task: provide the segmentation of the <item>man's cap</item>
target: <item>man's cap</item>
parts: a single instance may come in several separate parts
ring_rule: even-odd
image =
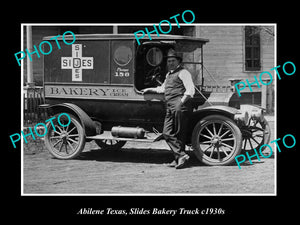
[[[182,53],[176,52],[174,49],[170,49],[167,54],[166,58],[169,58],[174,57],[182,61]]]

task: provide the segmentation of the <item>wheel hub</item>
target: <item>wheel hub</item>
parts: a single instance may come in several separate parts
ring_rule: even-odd
[[[221,138],[217,135],[216,135],[212,137],[211,142],[212,145],[217,147],[221,145]]]
[[[62,141],[66,141],[68,138],[68,133],[66,131],[62,131],[62,134],[61,132],[60,137],[64,140]]]
[[[251,138],[252,137],[252,133],[251,130],[242,130],[242,136],[245,138]]]

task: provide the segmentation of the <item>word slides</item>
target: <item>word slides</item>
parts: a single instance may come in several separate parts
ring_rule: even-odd
[[[172,31],[172,26],[170,22],[167,20],[162,20],[158,25],[158,27],[159,29],[162,34],[167,34]],[[189,24],[193,23],[195,19],[195,14],[190,10],[186,10],[182,13],[181,17],[184,23]],[[145,36],[145,32],[142,30],[140,30],[134,33],[134,34],[137,41],[138,45],[140,45],[140,43],[139,39],[141,39]],[[146,27],[145,29],[150,40],[152,40],[151,36],[149,35],[152,33],[156,33],[159,38],[159,33],[156,26],[154,25],[153,24],[154,30],[149,32],[149,31]],[[180,16],[180,14],[177,14],[173,16],[168,19],[174,19],[176,23],[178,28],[180,28],[180,25],[177,19],[178,16]],[[186,13],[190,13],[192,16],[194,18],[190,21],[186,21],[185,16]],[[161,28],[161,24],[163,23],[168,23],[169,28],[167,29],[169,30],[165,31]],[[140,36],[136,35],[139,33],[143,34]]]
[[[283,145],[287,148],[292,148],[296,145],[296,141],[295,137],[291,134],[286,134],[282,139],[282,141]],[[260,147],[259,151],[260,155],[264,158],[269,158],[273,153],[272,147],[268,144],[264,144]],[[235,159],[239,168],[240,169],[241,169],[240,164],[246,161],[246,156],[242,154],[241,154],[237,156],[236,155]],[[251,159],[252,158],[256,157],[260,162],[260,158],[255,148],[254,150],[255,154],[254,154],[250,156],[248,152],[246,152],[247,157],[251,165],[252,163]],[[265,145],[267,147],[270,149],[270,154],[266,156],[261,153],[263,152],[261,152]],[[279,152],[281,152],[281,150],[277,142],[278,141],[282,138],[279,138],[269,142],[271,143],[275,143]],[[293,144],[291,145],[287,145],[285,140],[288,136],[289,137],[293,140]],[[240,161],[237,159],[242,158],[242,160]]]
[[[71,122],[71,120],[70,116],[66,113],[62,113],[57,117],[57,121],[60,126],[65,127],[69,126]],[[39,137],[44,137],[47,133],[47,128],[46,124],[43,123],[37,123],[34,128],[35,134]],[[15,143],[21,140],[21,135],[18,133],[16,133],[9,136],[14,147],[15,149],[16,147]],[[29,131],[26,135],[22,130],[21,132],[22,136],[25,141],[25,143],[28,143],[26,137],[31,136],[32,136],[33,140],[35,140],[35,136],[30,126],[29,129],[28,127]],[[68,123],[66,124],[62,124],[60,120],[61,116],[62,116],[65,115],[68,119]],[[47,120],[44,121],[47,122],[45,123],[50,122],[52,126],[54,131],[56,131],[55,127],[52,120],[56,119],[55,118],[55,116]],[[44,127],[44,134],[40,134],[37,130],[39,130],[39,128],[38,128],[40,125]],[[15,137],[17,138],[14,138]]]
[[[240,91],[241,90],[245,89],[248,83],[248,86],[251,92],[253,91],[251,87],[251,85],[255,84],[256,83],[259,89],[260,88],[261,88],[258,80],[256,76],[254,76],[255,82],[251,83],[250,83],[248,79],[246,79],[247,84],[244,82],[240,82],[235,84],[235,87],[237,91],[239,96],[241,96]],[[273,79],[273,77],[271,73],[267,71],[263,71],[259,76],[259,79],[261,84],[266,86],[272,83]],[[296,71],[296,67],[294,63],[289,61],[287,61],[287,62],[283,64],[282,69],[285,74],[289,76],[294,74]],[[270,81],[267,83],[263,82],[262,77],[265,73],[266,74],[270,77]],[[277,74],[279,80],[281,80],[281,77],[277,69],[281,66],[280,65],[270,69],[271,70],[275,70]],[[289,64],[293,67],[293,71],[291,72],[287,72],[285,67],[286,67],[287,64]],[[242,86],[240,89],[239,85],[242,84]]]
[[[32,60],[32,59],[31,55],[36,54],[37,54],[38,58],[40,58],[40,55],[38,50],[36,46],[34,44],[33,47],[35,51],[31,52],[26,48],[25,51],[27,52],[21,51],[14,54],[19,66],[21,66],[20,61],[26,57],[26,56],[26,52],[29,58],[31,62]],[[39,48],[40,52],[44,55],[49,55],[52,51],[52,44],[48,41],[44,41],[39,44]],[[70,31],[66,31],[62,36],[62,38],[63,42],[67,45],[70,45],[74,43],[76,39],[75,35],[74,33]],[[73,40],[70,43],[65,40],[65,36],[68,32],[69,33],[73,36]],[[57,39],[60,35],[58,35],[56,36],[51,38],[50,40],[55,40],[55,41],[57,45],[58,49],[61,49],[60,45]],[[47,52],[44,52],[42,46],[45,44],[49,45],[49,49],[51,49]],[[18,55],[22,55],[21,56],[19,59]]]

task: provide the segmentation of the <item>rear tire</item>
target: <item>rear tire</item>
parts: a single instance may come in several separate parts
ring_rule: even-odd
[[[101,149],[106,150],[111,150],[116,151],[121,149],[126,143],[126,141],[112,140],[94,140],[95,142]],[[96,128],[96,132],[97,134],[101,134],[103,132],[101,122],[97,121],[98,120],[93,120],[95,124]]]
[[[207,165],[215,166],[219,166],[230,165],[235,161],[235,157],[241,153],[242,137],[241,131],[234,121],[227,117],[220,115],[212,115],[204,118],[198,122],[194,128],[192,135],[192,146],[195,154],[198,159],[202,162]]]
[[[96,144],[102,149],[105,150],[109,150],[116,151],[121,149],[126,143],[126,141],[122,141],[116,140],[106,139],[108,140],[95,140]]]

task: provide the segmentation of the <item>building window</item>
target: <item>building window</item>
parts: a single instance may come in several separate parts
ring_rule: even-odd
[[[252,26],[246,26],[245,29],[245,70],[248,71],[258,71],[261,69],[261,65],[260,60],[261,62],[260,55],[260,31],[258,27]]]

